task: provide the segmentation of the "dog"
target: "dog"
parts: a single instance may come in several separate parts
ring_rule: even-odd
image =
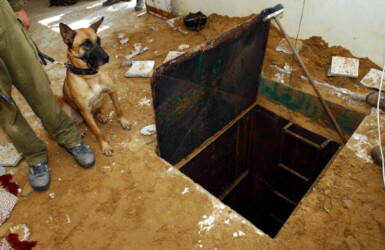
[[[104,19],[104,16],[98,21],[92,24],[87,28],[82,28],[73,30],[64,23],[59,23],[60,33],[64,42],[68,46],[67,54],[68,62],[66,63],[67,71],[63,86],[63,97],[57,97],[58,102],[66,113],[71,117],[73,121],[79,123],[83,118],[86,123],[97,139],[105,156],[111,156],[113,151],[112,147],[108,143],[105,137],[100,130],[97,125],[94,118],[103,124],[108,122],[107,117],[103,115],[101,111],[103,106],[103,97],[106,92],[111,99],[115,107],[118,119],[123,129],[131,129],[130,123],[124,116],[123,111],[119,102],[117,92],[114,87],[112,79],[103,71],[102,66],[109,62],[109,56],[101,46],[99,37],[97,31]]]

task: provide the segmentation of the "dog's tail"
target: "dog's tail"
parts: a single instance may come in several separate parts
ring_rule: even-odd
[[[83,123],[84,121],[80,114],[74,109],[66,102],[65,101],[62,96],[55,95],[55,98],[63,110],[76,125]]]

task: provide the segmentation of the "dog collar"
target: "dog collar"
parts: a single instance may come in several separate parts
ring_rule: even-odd
[[[69,70],[73,73],[79,75],[93,75],[98,73],[99,72],[95,70],[97,69],[91,68],[83,69],[74,67],[74,66],[69,63],[65,63],[66,66],[68,70]]]

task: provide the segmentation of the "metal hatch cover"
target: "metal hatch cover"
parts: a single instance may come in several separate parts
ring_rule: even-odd
[[[160,156],[173,165],[180,161],[256,101],[260,76],[267,42],[270,22],[261,22],[256,16],[217,37],[214,41],[208,41],[194,50],[166,63],[155,69],[151,79],[151,83],[155,114],[159,152]]]

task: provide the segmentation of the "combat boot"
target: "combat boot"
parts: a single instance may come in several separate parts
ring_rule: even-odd
[[[136,6],[135,7],[135,11],[139,11],[143,9],[145,4],[144,0],[137,0]]]
[[[32,187],[35,191],[42,191],[47,190],[50,184],[50,175],[47,162],[43,162],[38,164],[29,166],[29,181]]]

